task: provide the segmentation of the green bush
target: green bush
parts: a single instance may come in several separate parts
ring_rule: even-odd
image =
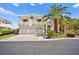
[[[0,31],[0,35],[4,35],[13,33],[13,30],[11,29],[3,29],[1,30]]]
[[[67,33],[66,36],[69,37],[75,37],[75,34],[73,33]]]
[[[47,36],[51,38],[52,37],[54,37],[55,33],[54,31],[50,30],[47,32]]]
[[[64,38],[65,36],[65,34],[59,34],[54,37],[56,38]]]

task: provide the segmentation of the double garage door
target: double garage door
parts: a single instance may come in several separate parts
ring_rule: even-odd
[[[43,35],[43,29],[41,28],[24,28],[26,29],[21,29],[21,34],[34,34],[39,36]]]
[[[35,34],[35,29],[33,28],[24,28],[26,29],[22,29],[20,30],[21,34]]]

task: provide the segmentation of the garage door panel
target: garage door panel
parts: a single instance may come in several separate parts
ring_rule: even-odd
[[[36,31],[36,35],[40,36],[43,35],[43,29],[41,28],[37,28]]]
[[[29,34],[35,34],[35,29],[31,28],[29,31]]]
[[[21,29],[20,32],[20,34],[27,34],[27,29]]]

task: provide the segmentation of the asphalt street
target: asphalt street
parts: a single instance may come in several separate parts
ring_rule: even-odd
[[[79,39],[70,39],[68,40],[64,39],[66,40],[61,40],[47,41],[13,41],[15,42],[11,41],[0,41],[0,55],[79,55]]]

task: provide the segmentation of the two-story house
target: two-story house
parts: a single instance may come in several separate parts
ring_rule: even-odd
[[[19,34],[31,34],[39,36],[43,35],[44,31],[44,23],[42,22],[42,18],[43,16],[42,15],[34,14],[27,14],[29,15],[25,15],[19,16],[20,20],[19,21]]]
[[[53,21],[51,24],[50,22],[50,18],[47,22],[43,22],[43,15],[33,14],[29,14],[27,15],[23,15],[19,16],[19,20],[20,18],[19,23],[19,34],[32,34],[38,36],[42,36],[44,33],[46,29],[47,31],[47,27],[50,25],[52,30],[54,30],[54,26]],[[45,27],[46,27],[46,28],[45,29]]]

